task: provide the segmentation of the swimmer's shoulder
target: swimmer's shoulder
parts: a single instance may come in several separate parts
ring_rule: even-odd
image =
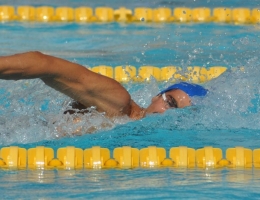
[[[132,99],[130,103],[130,108],[129,117],[132,119],[137,120],[142,118],[145,117],[145,109],[136,104]]]

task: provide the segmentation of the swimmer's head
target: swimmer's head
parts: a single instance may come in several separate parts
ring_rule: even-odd
[[[157,96],[153,97],[152,101],[150,105],[147,109],[147,113],[162,113],[171,108],[183,108],[191,105],[191,98],[189,97],[198,96],[204,96],[207,94],[207,90],[203,87],[199,85],[183,82],[179,82],[181,83],[174,84],[165,89],[160,92]]]

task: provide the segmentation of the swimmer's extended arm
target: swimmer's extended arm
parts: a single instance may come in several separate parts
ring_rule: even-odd
[[[93,72],[78,64],[74,63],[58,58],[40,53],[41,52],[29,52],[27,53],[17,54],[10,56],[0,57],[0,79],[12,80],[40,78],[49,86],[69,96],[87,107],[92,106],[96,106],[98,111],[105,112],[110,116],[121,115],[125,114],[130,115],[131,111],[131,98],[128,92],[116,81],[112,79]]]

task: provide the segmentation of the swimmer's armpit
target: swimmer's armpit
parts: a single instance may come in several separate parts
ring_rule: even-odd
[[[64,111],[64,114],[73,114],[78,113],[80,114],[89,113],[89,110],[82,104],[76,101],[73,101],[70,105],[72,109],[71,109]]]

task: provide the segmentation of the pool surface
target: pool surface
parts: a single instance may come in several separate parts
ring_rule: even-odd
[[[196,149],[207,146],[220,147],[224,153],[229,147],[242,146],[251,150],[260,148],[260,98],[260,86],[259,54],[260,30],[259,25],[214,24],[216,23],[162,24],[149,23],[133,24],[107,23],[101,24],[53,23],[32,23],[9,22],[0,24],[0,56],[34,50],[69,60],[90,67],[105,65],[115,67],[119,65],[131,65],[137,67],[149,65],[158,67],[171,66],[179,66],[185,70],[189,66],[198,66],[208,68],[214,66],[225,66],[228,70],[218,78],[203,84],[210,91],[206,98],[193,98],[194,106],[183,109],[169,110],[164,114],[156,114],[137,121],[131,121],[127,117],[113,121],[94,111],[92,115],[82,118],[88,122],[78,125],[84,128],[81,136],[72,135],[73,130],[78,128],[70,117],[62,115],[72,100],[44,85],[40,80],[0,81],[0,147],[12,146],[16,145],[27,149],[38,146],[52,147],[55,151],[60,147],[73,146],[84,149],[99,146],[107,148],[112,152],[115,147],[128,146],[140,149],[150,146],[164,147],[168,153],[170,147],[185,146]],[[256,168],[244,169],[197,169],[182,169],[168,167],[147,169],[141,168],[128,169],[80,170],[0,170],[0,191],[3,199],[67,199],[71,198],[86,199],[185,199],[258,199],[260,191],[260,170]],[[214,1],[203,2],[199,1],[153,1],[148,5],[144,2],[134,1],[126,3],[125,7],[132,8],[143,6],[153,7],[165,6],[169,7],[180,6],[194,7],[205,6],[212,8],[218,6],[259,8],[259,1],[230,1],[226,2]],[[137,103],[145,107],[160,90],[170,83],[153,80],[143,83],[130,82],[124,85]],[[26,0],[26,4],[35,6],[47,5],[54,6],[68,6],[75,7],[85,5],[83,1],[32,1]],[[108,6],[107,2],[89,2],[90,7],[103,5]],[[97,129],[92,135],[83,133],[93,126]],[[111,1],[111,7],[118,8],[122,2]],[[8,4],[15,6],[25,4],[11,0]],[[57,131],[57,126],[62,127],[64,132]],[[108,124],[107,128],[101,128],[102,123]]]

